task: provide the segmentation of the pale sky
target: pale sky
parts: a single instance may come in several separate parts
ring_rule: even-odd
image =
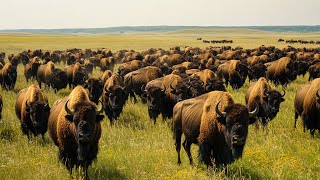
[[[104,27],[127,26],[183,25],[200,26],[251,26],[274,25],[320,25],[320,0],[1,0],[0,5],[0,29],[36,29],[65,28],[89,28]]]

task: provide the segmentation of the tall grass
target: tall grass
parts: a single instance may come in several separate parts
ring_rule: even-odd
[[[298,121],[297,129],[293,129],[293,122],[294,118],[293,103],[296,89],[302,84],[307,82],[307,77],[300,77],[288,86],[285,99],[276,118],[269,123],[267,128],[258,130],[253,126],[249,126],[249,133],[243,157],[228,167],[226,171],[216,170],[208,171],[204,165],[196,163],[194,167],[190,166],[186,153],[181,149],[182,165],[177,166],[177,157],[172,136],[170,121],[163,122],[159,116],[156,125],[148,119],[147,106],[139,101],[136,105],[128,101],[119,119],[111,127],[106,117],[102,123],[102,136],[99,143],[99,152],[97,160],[89,169],[89,176],[93,179],[226,179],[318,179],[320,175],[320,153],[319,133],[312,139],[308,133],[303,133],[301,120]],[[20,90],[32,84],[32,82],[27,83],[23,75],[23,67],[18,65],[18,78],[14,92],[0,91],[4,101],[3,118],[0,122],[0,179],[70,179],[66,168],[58,160],[57,154],[58,150],[50,140],[46,133],[44,142],[40,136],[29,141],[27,137],[22,135],[19,121],[15,115],[14,106],[17,94]],[[0,38],[0,50],[9,53],[16,53],[26,49],[62,49],[75,47],[84,48],[95,48],[108,47],[114,51],[118,49],[126,49],[144,50],[150,47],[160,47],[164,48],[176,45],[203,45],[195,41],[196,32],[185,32],[175,34],[165,33],[152,37],[142,34],[123,37],[116,37],[112,40],[108,37],[96,37],[92,39],[88,37],[72,37],[68,38],[54,37],[10,37]],[[238,90],[233,90],[229,87],[227,88],[237,102],[243,103],[246,90],[251,83],[246,82],[244,86]],[[64,89],[56,94],[51,90],[45,92],[49,99],[50,105],[56,100],[69,94],[70,89]],[[256,33],[257,40],[255,47],[259,46],[261,41],[276,44],[277,36]],[[229,35],[243,41],[239,44],[235,43],[233,46],[241,45],[246,42],[253,42],[254,40],[240,32],[234,32]],[[196,158],[198,149],[196,145],[192,145],[192,155]],[[75,172],[74,177],[82,178],[81,173]],[[95,69],[94,76],[100,76],[100,71]],[[216,34],[205,32],[208,37]],[[130,38],[137,43],[131,44]],[[311,36],[320,37],[316,34]]]

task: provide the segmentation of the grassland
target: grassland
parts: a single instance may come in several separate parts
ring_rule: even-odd
[[[170,121],[164,122],[159,118],[155,126],[148,118],[146,105],[140,103],[134,104],[128,101],[119,120],[111,127],[107,118],[102,123],[103,131],[100,143],[100,148],[97,161],[89,169],[89,174],[92,179],[226,179],[318,179],[320,175],[320,148],[319,133],[312,139],[309,134],[303,132],[300,119],[297,125],[297,129],[293,130],[293,121],[294,117],[293,104],[296,89],[302,84],[307,83],[307,77],[300,77],[287,87],[286,102],[281,104],[281,110],[275,119],[269,123],[268,128],[264,130],[257,130],[252,125],[249,129],[249,134],[243,157],[228,167],[228,171],[208,171],[203,164],[196,164],[193,168],[189,165],[186,153],[182,149],[182,166],[177,165],[177,158],[172,137]],[[209,45],[195,40],[198,36],[207,39],[234,39],[233,47],[240,46],[247,48],[257,47],[261,45],[272,45],[282,48],[287,44],[277,42],[277,38],[291,39],[320,40],[320,34],[314,33],[299,34],[295,33],[276,33],[248,30],[227,30],[191,30],[163,33],[108,34],[100,35],[70,35],[52,34],[48,35],[22,34],[0,34],[0,51],[4,51],[8,54],[20,52],[26,49],[46,49],[89,48],[93,49],[106,47],[114,51],[121,49],[133,49],[139,51],[152,47],[156,48],[160,47],[166,49],[173,46],[193,46],[204,47]],[[44,142],[40,137],[28,141],[26,137],[21,134],[19,122],[15,115],[14,107],[17,92],[32,83],[26,83],[23,73],[23,67],[18,65],[18,79],[14,91],[10,92],[0,90],[4,100],[3,118],[0,122],[0,179],[70,179],[68,173],[64,166],[57,160],[57,149],[46,134]],[[237,102],[243,103],[246,90],[250,84],[246,82],[244,86],[235,92],[229,86],[228,91],[232,94]],[[70,89],[65,89],[56,94],[52,91],[46,92],[51,105],[55,100],[68,95]],[[192,150],[193,157],[197,157],[197,146],[193,145]],[[96,70],[93,75],[98,78],[100,71]],[[81,178],[80,173],[75,173],[76,179]],[[298,43],[295,47],[302,47]]]

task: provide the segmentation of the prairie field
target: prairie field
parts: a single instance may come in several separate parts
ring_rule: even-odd
[[[99,143],[99,151],[97,160],[89,169],[89,176],[93,179],[226,179],[320,179],[320,134],[316,133],[315,138],[311,138],[309,132],[303,132],[302,123],[299,117],[296,130],[293,128],[294,116],[293,102],[297,88],[302,84],[307,83],[308,74],[304,77],[300,77],[287,87],[285,98],[285,102],[281,104],[280,111],[276,117],[268,125],[266,129],[258,129],[254,126],[250,126],[247,142],[244,151],[243,157],[230,165],[224,170],[217,169],[207,170],[206,166],[196,161],[193,167],[189,165],[189,161],[182,147],[181,154],[182,164],[177,166],[177,158],[170,121],[163,122],[160,116],[155,125],[149,120],[147,106],[140,101],[136,104],[128,101],[119,119],[111,126],[106,116],[102,124],[102,136]],[[27,49],[62,50],[69,48],[107,48],[115,52],[122,49],[132,49],[136,51],[141,51],[150,48],[159,48],[168,49],[174,46],[188,46],[197,47],[229,45],[233,47],[240,46],[246,48],[253,48],[263,45],[273,45],[279,48],[283,48],[289,44],[277,42],[279,38],[288,39],[320,40],[320,33],[280,33],[241,29],[221,29],[217,30],[186,30],[173,32],[151,33],[98,34],[43,34],[21,33],[0,33],[0,51],[5,51],[6,55],[20,52]],[[19,64],[18,69],[18,78],[14,91],[0,90],[4,104],[0,126],[0,179],[70,179],[68,172],[62,163],[58,161],[58,149],[51,141],[46,133],[44,142],[40,136],[29,140],[21,134],[20,123],[15,114],[14,108],[17,94],[20,90],[37,81],[27,83],[23,74],[23,65]],[[236,102],[245,103],[245,93],[250,84],[248,80],[243,87],[234,91],[230,86],[226,88],[233,96]],[[51,106],[57,100],[68,95],[71,90],[67,88],[55,94],[53,90],[45,91]],[[199,37],[209,40],[218,39],[232,39],[234,44],[205,44],[195,39]],[[192,155],[196,160],[198,155],[198,149],[197,145],[192,145]],[[92,77],[99,77],[101,73],[100,69],[95,69]],[[293,47],[315,47],[318,45],[308,45],[294,44]],[[81,172],[74,172],[74,179],[82,179]],[[281,92],[281,85],[277,89]],[[64,67],[61,63],[60,68]]]

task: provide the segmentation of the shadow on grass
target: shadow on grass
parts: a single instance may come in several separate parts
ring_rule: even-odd
[[[264,175],[263,175],[256,171],[252,169],[244,168],[238,169],[234,169],[229,167],[228,170],[227,174],[226,172],[227,179],[232,179],[241,177],[245,179],[259,180],[264,179],[271,179],[271,177]]]
[[[129,179],[123,173],[116,168],[115,167],[111,167],[107,165],[104,164],[104,165],[98,167],[95,171],[89,168],[89,177],[92,179],[119,179],[123,180],[124,179]]]
[[[4,130],[0,130],[0,139],[3,140],[9,141],[11,142],[14,138],[15,134],[13,130],[11,129],[2,129]]]

